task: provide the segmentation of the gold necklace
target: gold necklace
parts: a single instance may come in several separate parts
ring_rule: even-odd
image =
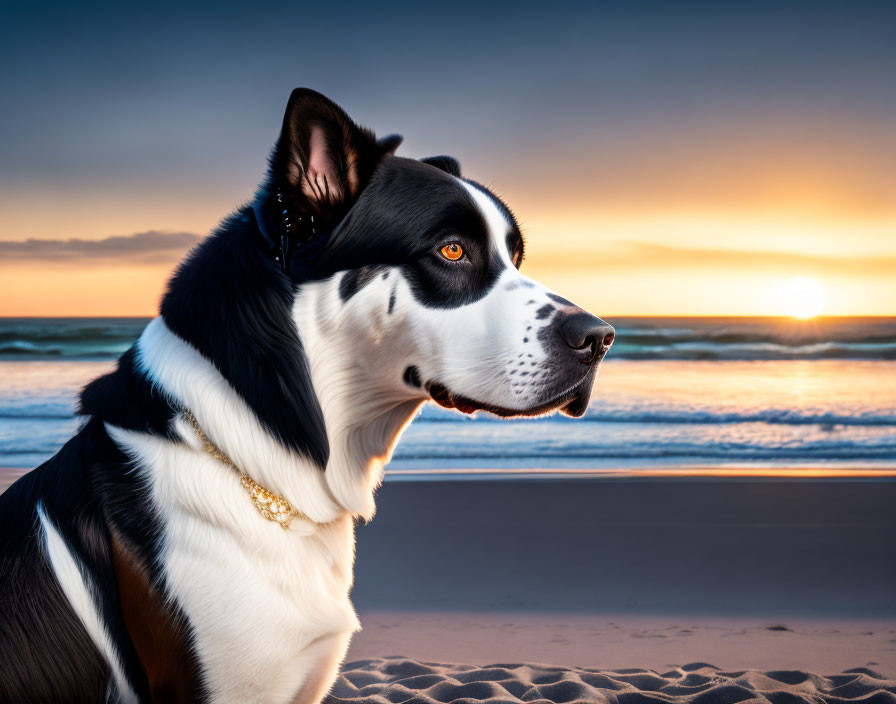
[[[297,518],[314,523],[311,518],[295,509],[285,498],[268,490],[256,482],[243,471],[222,451],[213,443],[200,426],[192,411],[186,410],[185,414],[199,440],[207,453],[234,470],[239,474],[241,486],[245,489],[256,508],[263,517],[280,525],[282,529],[287,530],[292,519]]]

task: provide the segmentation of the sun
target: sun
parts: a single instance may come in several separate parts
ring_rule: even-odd
[[[796,276],[786,280],[780,290],[779,304],[782,310],[791,317],[804,320],[812,318],[821,314],[824,308],[825,300],[824,289],[816,279],[805,276]]]

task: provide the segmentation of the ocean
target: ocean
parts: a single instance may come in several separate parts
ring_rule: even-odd
[[[826,466],[844,471],[896,469],[896,318],[828,318],[806,321],[774,318],[613,318],[618,340],[601,369],[591,406],[582,420],[559,417],[506,421],[483,414],[472,418],[428,404],[406,432],[387,468],[387,477],[423,476],[438,479],[482,473],[515,476],[529,472],[684,471],[696,468],[734,469],[743,474],[781,467],[808,474]],[[0,467],[30,468],[51,457],[80,425],[74,411],[78,390],[88,381],[112,368],[116,358],[134,342],[148,319],[0,319]]]

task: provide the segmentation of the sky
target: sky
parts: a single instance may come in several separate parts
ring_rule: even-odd
[[[896,315],[896,4],[890,2],[767,2],[336,3],[24,3],[3,1],[0,13],[0,316],[153,315],[170,270],[188,248],[255,192],[292,88],[303,85],[323,92],[379,134],[404,134],[400,155],[418,157],[447,153],[459,158],[466,175],[492,186],[515,211],[527,238],[526,272],[599,315],[785,315],[796,312],[792,281],[811,279],[826,315]]]

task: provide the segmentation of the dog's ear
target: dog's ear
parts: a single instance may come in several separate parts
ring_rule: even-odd
[[[435,167],[456,177],[461,178],[461,167],[459,162],[453,157],[445,155],[430,157],[419,160],[422,162]]]
[[[402,141],[401,136],[393,135],[377,141],[372,132],[355,124],[339,106],[324,96],[310,89],[299,88],[292,92],[287,107],[280,136],[272,156],[268,192],[273,193],[279,190],[299,211],[315,213],[330,221],[341,219],[366,185],[375,168],[385,155],[393,153]]]

